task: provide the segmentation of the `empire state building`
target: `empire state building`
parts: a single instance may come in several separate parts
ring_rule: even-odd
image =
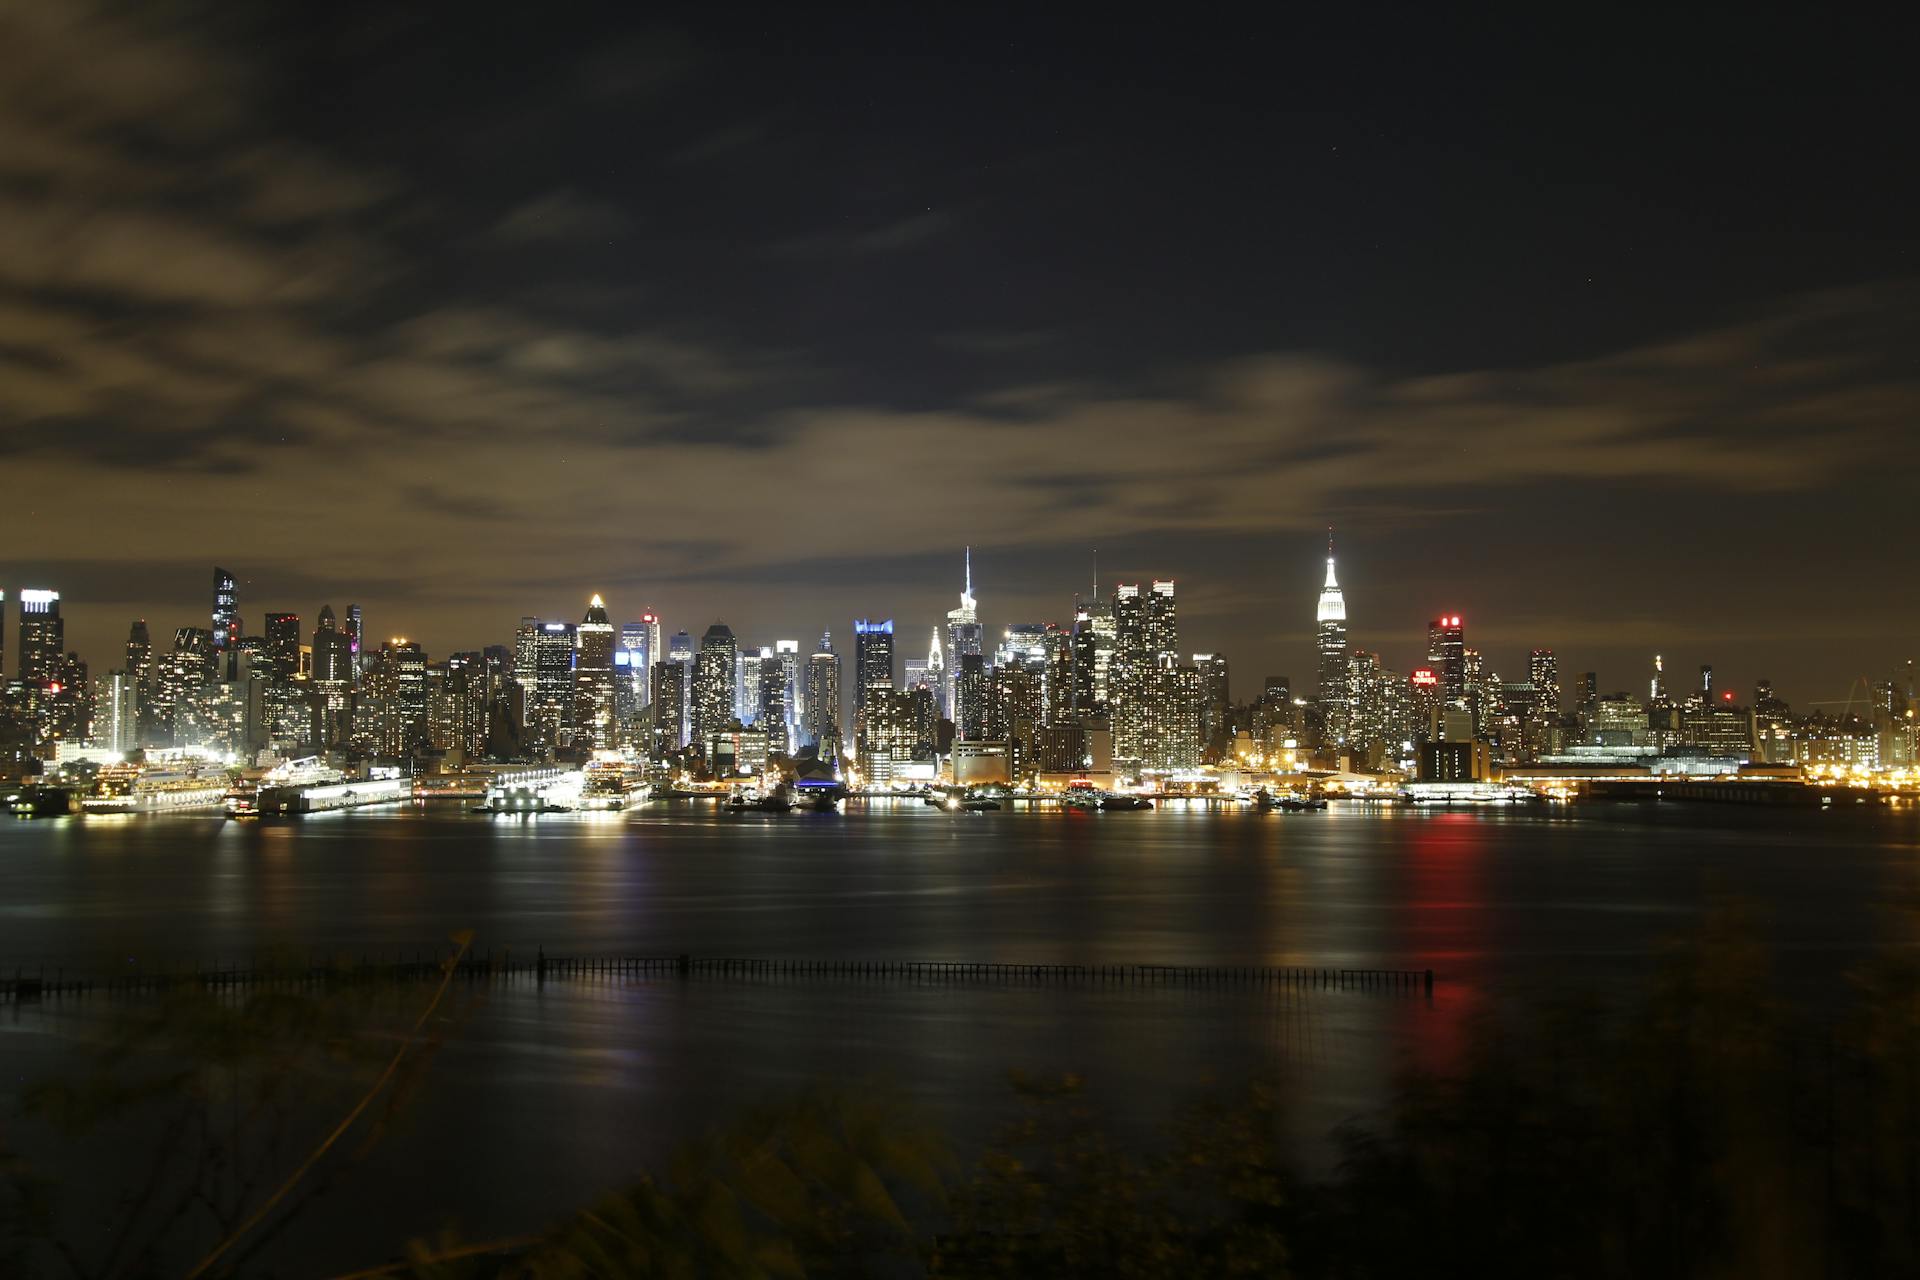
[[[1330,535],[1324,587],[1319,594],[1317,609],[1318,698],[1322,711],[1328,740],[1336,744],[1344,742],[1348,729],[1349,707],[1346,608],[1343,594],[1337,582]]]

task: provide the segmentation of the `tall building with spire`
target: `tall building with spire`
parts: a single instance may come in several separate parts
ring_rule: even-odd
[[[1328,739],[1337,745],[1347,739],[1349,714],[1347,615],[1343,592],[1337,581],[1331,529],[1329,531],[1325,581],[1317,602],[1318,697]]]
[[[954,698],[954,679],[958,672],[962,658],[967,654],[984,655],[983,631],[978,619],[977,602],[971,591],[970,545],[965,550],[964,584],[959,607],[947,613],[947,643],[944,658],[946,676],[943,715],[958,722],[958,710]]]

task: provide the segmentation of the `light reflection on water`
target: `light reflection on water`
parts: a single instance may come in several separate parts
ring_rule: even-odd
[[[1127,1122],[1150,1128],[1202,1085],[1273,1070],[1286,1080],[1303,1142],[1376,1103],[1402,1057],[1433,1067],[1457,1061],[1472,1010],[1528,991],[1637,981],[1655,945],[1728,895],[1753,901],[1771,942],[1807,981],[1829,981],[1874,941],[1881,904],[1912,895],[1920,869],[1920,816],[1911,810],[1821,814],[1659,806],[1507,813],[1353,810],[1275,816],[1181,808],[1145,814],[949,813],[897,803],[838,814],[736,815],[684,804],[611,814],[487,818],[451,806],[244,823],[189,816],[0,824],[0,963],[92,970],[186,959],[237,962],[273,946],[348,957],[407,955],[470,927],[478,950],[1052,963],[1278,965],[1436,969],[1435,1001],[1332,992],[724,979],[521,982],[470,992],[412,1114],[375,1163],[292,1241],[346,1266],[367,1260],[367,1248],[438,1226],[441,1197],[483,1230],[519,1230],[579,1204],[745,1104],[814,1080],[890,1079],[975,1140],[1008,1112],[1007,1071],[1078,1072]],[[1,1090],[58,1067],[107,1013],[100,1000],[0,1008]],[[333,1239],[343,1220],[360,1224],[349,1246]]]

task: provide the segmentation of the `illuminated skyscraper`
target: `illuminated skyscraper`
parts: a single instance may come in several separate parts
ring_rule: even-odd
[[[854,622],[855,642],[855,719],[857,728],[869,697],[878,689],[893,689],[893,637],[894,625],[892,620],[875,621],[860,619]]]
[[[614,676],[613,665],[615,634],[602,598],[597,594],[592,597],[583,620],[575,629],[573,683],[572,746],[587,750],[612,750],[618,746],[614,714]]]
[[[650,749],[653,760],[664,760],[680,749],[685,740],[685,728],[681,711],[686,702],[685,692],[690,668],[687,663],[663,659],[651,667],[652,736]]]
[[[27,588],[19,593],[19,645],[18,670],[23,689],[28,726],[36,749],[40,749],[52,740],[58,695],[64,651],[64,624],[60,613],[59,592]]]
[[[1045,661],[1043,692],[1043,724],[1065,724],[1073,718],[1076,687],[1076,670],[1073,632],[1056,624],[1049,623],[1044,637]]]
[[[734,634],[725,624],[716,622],[703,633],[700,649],[694,660],[692,722],[693,741],[704,744],[711,735],[726,730],[734,718],[735,691],[734,686],[738,649]]]
[[[428,701],[427,656],[419,643],[400,637],[382,646],[378,659],[388,675],[386,693],[390,704],[379,719],[382,726],[380,749],[382,754],[397,757],[409,755],[428,742]]]
[[[311,639],[313,670],[313,677],[316,682],[338,683],[344,685],[350,681],[351,663],[350,639],[337,626],[335,613],[330,606],[323,606],[319,612],[316,627]]]
[[[363,611],[358,604],[349,604],[346,609],[344,630],[348,638],[350,652],[352,656],[354,672],[357,677],[363,659],[369,652],[365,642],[365,625]]]
[[[1427,664],[1438,676],[1441,700],[1448,705],[1465,706],[1468,698],[1468,679],[1462,622],[1459,615],[1445,615],[1430,621]]]
[[[954,680],[954,718],[956,738],[974,740],[987,737],[988,690],[984,656],[978,653],[962,653],[959,658]]]
[[[1533,687],[1536,706],[1541,715],[1556,719],[1562,712],[1562,693],[1556,655],[1551,649],[1533,649],[1529,658],[1529,682]]]
[[[1200,738],[1203,750],[1223,755],[1227,750],[1232,738],[1229,668],[1226,658],[1218,654],[1195,654],[1192,661],[1198,673],[1201,692],[1200,713]]]
[[[1113,608],[1110,603],[1098,597],[1097,593],[1090,603],[1076,603],[1073,638],[1073,705],[1076,716],[1103,716],[1108,715],[1110,702],[1110,673],[1114,650],[1115,631]]]
[[[1144,648],[1146,658],[1156,662],[1163,658],[1177,660],[1178,639],[1174,580],[1155,580],[1144,599]]]
[[[125,652],[125,670],[134,683],[136,696],[144,716],[146,704],[151,695],[151,677],[152,649],[149,629],[144,619],[136,619],[130,626]]]
[[[213,591],[211,617],[211,629],[216,649],[223,652],[231,649],[239,637],[240,628],[237,610],[237,595],[235,577],[224,568],[216,567],[213,572]]]
[[[736,666],[733,685],[734,697],[734,717],[743,724],[756,726],[760,714],[761,650],[743,646],[736,651]]]
[[[692,739],[693,666],[695,658],[695,645],[689,632],[681,631],[673,634],[668,643],[667,660],[679,663],[685,667],[685,679],[681,682],[682,702],[679,719],[682,734],[679,746],[688,746]]]
[[[1317,603],[1317,651],[1318,699],[1328,740],[1336,745],[1345,742],[1348,730],[1348,698],[1347,615],[1343,592],[1337,582],[1331,536],[1329,532],[1329,552],[1326,563],[1326,578]]]
[[[533,664],[530,676],[523,676],[521,681],[526,694],[526,725],[529,744],[537,751],[547,751],[561,745],[563,734],[571,725],[574,707],[575,624],[561,621],[540,621],[531,635]]]
[[[805,691],[799,656],[799,642],[795,640],[776,640],[773,650],[780,666],[780,681],[783,692],[788,748],[790,752],[797,749],[801,742],[799,735],[801,720],[804,713]]]
[[[135,680],[129,672],[115,669],[97,681],[94,699],[93,736],[96,743],[107,750],[124,754],[138,746],[138,698]]]
[[[755,727],[766,735],[769,751],[789,755],[792,747],[788,740],[789,713],[787,672],[781,657],[772,648],[762,646],[757,661],[757,681],[758,705],[756,712]]]
[[[822,634],[819,647],[810,657],[807,665],[802,737],[802,745],[816,746],[823,761],[837,757],[840,744],[839,721],[842,713],[840,689],[840,657],[832,648],[830,631]]]
[[[947,613],[947,642],[944,657],[949,686],[946,692],[946,714],[957,721],[958,717],[952,685],[961,657],[968,653],[984,655],[983,632],[978,620],[977,603],[971,591],[970,546],[965,551],[965,578],[959,606]]]
[[[933,692],[936,718],[945,718],[947,713],[945,704],[949,681],[945,655],[941,639],[940,630],[937,626],[932,629],[929,653],[925,666],[925,678],[928,686]]]
[[[299,673],[301,640],[299,615],[290,613],[270,613],[265,616],[266,655],[273,678],[281,681],[290,680]]]
[[[636,686],[635,706],[644,707],[649,704],[651,696],[649,674],[652,664],[665,658],[661,646],[661,625],[657,614],[650,610],[643,613],[639,621],[622,624],[620,646],[628,655],[626,665]]]

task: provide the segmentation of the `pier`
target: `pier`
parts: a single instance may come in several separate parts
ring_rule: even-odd
[[[603,954],[550,955],[540,948],[536,952],[466,953],[454,971],[455,981],[471,984],[686,981],[690,980],[881,983],[933,986],[1044,986],[1070,988],[1115,988],[1355,991],[1432,998],[1436,978],[1433,970],[1304,966],[1020,963],[1007,961],[810,959]],[[418,952],[389,958],[319,959],[305,965],[212,963],[132,968],[97,977],[60,969],[18,967],[0,979],[0,1003],[98,995],[132,997],[195,989],[218,991],[253,989],[316,990],[439,979],[446,972],[444,962]]]

